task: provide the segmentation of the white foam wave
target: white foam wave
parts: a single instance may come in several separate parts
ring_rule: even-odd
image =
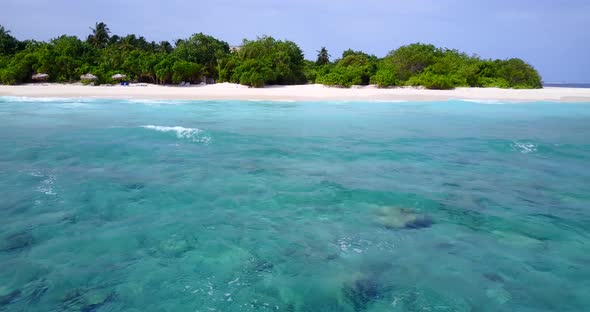
[[[188,102],[185,100],[164,100],[144,99],[129,99],[128,102],[134,104],[141,104],[150,106],[169,105],[178,105],[185,104]]]
[[[67,103],[59,104],[58,107],[66,109],[71,109],[83,107],[88,106],[89,105],[82,102],[70,102],[72,103]]]
[[[45,103],[58,102],[73,102],[77,103],[93,101],[93,99],[76,98],[60,97],[37,97],[15,96],[0,96],[0,101],[9,102],[37,102],[35,103],[41,102]]]
[[[372,100],[372,102],[381,103],[405,103],[410,102],[412,101],[404,100],[388,100],[384,99],[386,100]]]
[[[196,142],[207,144],[211,142],[211,137],[204,135],[204,131],[200,129],[196,128],[188,128],[177,126],[165,126],[147,125],[143,125],[142,128],[153,130],[160,132],[174,132],[179,139],[186,139],[191,141]]]
[[[509,102],[497,100],[498,99],[456,99],[456,101],[469,102],[469,103],[486,104],[510,104]]]
[[[532,143],[522,142],[515,142],[512,144],[512,148],[517,151],[521,153],[526,154],[533,153],[537,151],[537,147],[536,145]]]
[[[252,102],[267,102],[271,103],[275,102],[280,103],[293,103],[297,102],[296,100],[286,99],[246,99],[243,101]]]

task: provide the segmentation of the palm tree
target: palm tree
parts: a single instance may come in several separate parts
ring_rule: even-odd
[[[136,46],[137,40],[136,36],[133,34],[131,34],[121,38],[119,43],[120,47],[119,48],[124,51],[129,51],[134,50]]]
[[[6,29],[4,26],[0,25],[0,36],[2,36],[9,35],[11,31]]]
[[[159,44],[159,51],[165,53],[171,53],[173,50],[173,48],[169,41],[161,41]]]
[[[23,46],[24,44],[19,42],[19,41],[10,34],[10,30],[6,29],[4,26],[0,25],[0,55],[5,54],[10,54],[15,53],[18,49],[22,49],[25,47],[19,48],[19,46]]]
[[[109,41],[109,37],[110,31],[108,27],[105,23],[101,22],[95,24],[95,28],[89,28],[92,30],[92,34],[88,36],[88,40],[87,41],[95,47],[98,48],[102,48],[106,47]]]
[[[325,47],[322,47],[321,50],[317,51],[318,53],[318,57],[316,63],[318,65],[325,65],[329,63],[331,55],[330,55]]]

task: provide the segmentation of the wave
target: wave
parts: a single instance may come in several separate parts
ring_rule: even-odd
[[[274,102],[281,103],[293,103],[297,102],[296,100],[288,99],[246,99],[242,101],[253,102],[257,103],[260,102],[266,102],[270,103]],[[233,101],[237,101],[236,100],[233,100]],[[238,101],[240,101],[241,100],[237,100]]]
[[[370,100],[368,101],[379,103],[406,103],[411,102],[413,101],[407,100],[394,100],[380,99],[378,100]]]
[[[58,102],[67,102],[84,103],[94,101],[97,99],[85,98],[80,98],[58,97],[37,97],[15,96],[0,96],[0,101],[7,102],[41,102],[45,103]]]
[[[537,145],[532,143],[526,142],[521,142],[515,141],[517,142],[513,142],[512,147],[514,150],[524,154],[527,154],[537,152]]]
[[[142,104],[150,106],[152,105],[156,106],[163,105],[177,105],[186,104],[190,102],[187,100],[164,100],[144,99],[128,99],[127,102],[134,104]]]
[[[471,103],[484,104],[514,104],[509,102],[493,99],[452,99],[455,101],[467,102]],[[518,102],[513,102],[516,103]]]
[[[204,135],[204,131],[200,129],[196,128],[187,128],[179,126],[167,126],[145,125],[140,126],[145,129],[155,130],[155,131],[167,133],[172,132],[176,134],[177,138],[182,139],[186,139],[195,142],[207,144],[211,142],[211,137]]]
[[[102,101],[103,102],[115,101],[120,102],[126,102],[134,104],[157,105],[176,105],[185,104],[190,101],[184,100],[166,100],[144,99],[112,99],[90,98],[81,97],[77,98],[67,97],[38,97],[16,96],[0,96],[0,102],[11,102],[34,103],[53,103],[76,104],[90,103]]]

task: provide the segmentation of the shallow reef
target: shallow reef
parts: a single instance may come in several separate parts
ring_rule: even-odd
[[[430,216],[416,212],[412,209],[389,206],[391,207],[380,207],[374,211],[376,223],[388,229],[416,229],[427,228],[433,225],[434,221]]]

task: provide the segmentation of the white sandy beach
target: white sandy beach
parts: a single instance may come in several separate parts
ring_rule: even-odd
[[[354,100],[363,101],[370,100],[393,101],[437,101],[453,99],[476,100],[489,100],[521,102],[540,101],[575,102],[590,102],[590,89],[549,87],[536,90],[520,90],[489,88],[458,88],[454,90],[428,90],[416,88],[401,88],[381,89],[371,86],[355,87],[348,89],[328,87],[319,85],[274,86],[258,89],[235,84],[221,83],[210,85],[199,85],[187,87],[165,86],[146,84],[133,84],[129,86],[86,86],[78,84],[33,84],[14,86],[0,86],[0,96],[35,97],[76,97],[122,99],[180,99],[209,100],[220,99],[243,100]]]

